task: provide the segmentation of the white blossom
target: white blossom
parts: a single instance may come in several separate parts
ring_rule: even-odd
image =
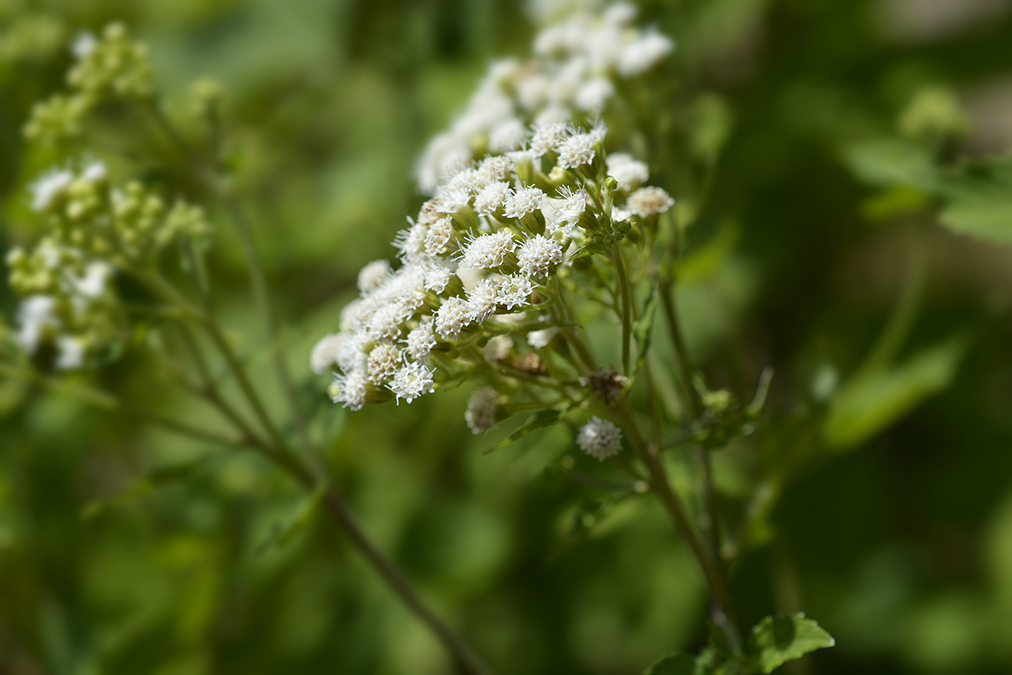
[[[581,450],[602,462],[606,458],[619,454],[622,450],[620,429],[613,423],[595,416],[582,426],[577,435],[576,441]]]
[[[546,277],[555,266],[562,262],[563,252],[561,244],[555,240],[541,235],[537,235],[523,242],[517,254],[518,265],[522,273],[531,277]]]
[[[81,338],[74,336],[61,336],[57,341],[57,356],[54,366],[60,370],[70,370],[79,368],[83,365],[86,348],[86,344]]]
[[[402,361],[401,351],[394,345],[390,343],[381,343],[373,348],[368,355],[367,366],[367,372],[370,380],[377,385],[381,384],[392,376]]]
[[[321,374],[333,366],[338,363],[338,358],[343,341],[342,337],[338,334],[327,334],[317,342],[311,350],[310,359],[310,366],[313,372],[317,374]]]
[[[17,317],[20,328],[17,334],[17,341],[22,348],[29,352],[34,352],[38,347],[46,330],[58,328],[60,323],[54,315],[56,301],[54,297],[43,295],[33,295],[24,299],[20,304]]]
[[[477,170],[480,177],[484,184],[508,180],[510,173],[513,168],[513,163],[508,157],[502,156],[488,156],[479,163]]]
[[[491,386],[476,390],[470,397],[465,414],[465,422],[474,435],[487,432],[496,425],[496,408],[499,402],[499,394]]]
[[[452,222],[450,218],[446,217],[433,222],[429,227],[426,235],[425,244],[425,249],[428,254],[432,256],[442,255],[446,253],[450,242],[454,233]]]
[[[360,271],[357,278],[357,285],[361,292],[368,292],[378,287],[391,271],[391,267],[389,261],[385,259],[379,259],[371,262],[365,265]]]
[[[540,349],[546,347],[556,335],[560,333],[560,328],[556,326],[552,326],[547,328],[529,332],[527,335],[527,341],[530,346],[536,349]]]
[[[486,278],[467,291],[467,299],[468,308],[474,320],[480,323],[485,321],[494,314],[497,308],[497,285],[492,279]]]
[[[417,361],[428,362],[432,349],[437,343],[434,332],[432,322],[424,320],[409,332],[406,339],[406,352]]]
[[[508,355],[514,344],[513,340],[505,335],[495,335],[489,339],[485,346],[482,348],[482,352],[486,359],[490,361],[496,362],[504,360]]]
[[[333,403],[343,403],[343,407],[356,411],[361,410],[365,403],[368,390],[368,381],[366,376],[360,369],[345,373],[335,374],[334,380],[328,391]]]
[[[533,284],[528,276],[521,274],[506,275],[499,283],[497,290],[497,300],[498,304],[503,305],[508,309],[530,305],[530,297],[533,292]]]
[[[488,145],[490,152],[503,153],[514,150],[520,147],[526,139],[527,131],[525,127],[521,121],[515,118],[506,121],[500,124],[492,130],[489,136]]]
[[[33,196],[32,205],[33,210],[41,212],[47,209],[56,197],[74,181],[75,176],[71,171],[64,169],[53,169],[39,177],[30,187]]]
[[[674,48],[674,42],[668,37],[656,32],[647,32],[624,48],[619,58],[617,69],[620,75],[627,77],[637,75],[651,68],[665,58]]]
[[[544,197],[544,193],[538,188],[534,187],[524,187],[517,190],[506,200],[504,214],[508,218],[514,218],[519,219],[538,210]]]
[[[607,170],[608,174],[616,179],[622,191],[631,192],[646,182],[649,177],[649,169],[646,164],[625,153],[612,153],[606,158]]]
[[[416,398],[434,391],[433,384],[433,371],[417,362],[410,362],[397,369],[387,387],[396,395],[398,403],[402,398],[409,404]]]
[[[556,150],[568,136],[567,125],[563,122],[552,122],[548,123],[535,123],[533,130],[533,135],[531,141],[531,149],[540,155],[543,155]]]
[[[631,212],[644,218],[649,216],[666,212],[670,207],[674,205],[674,201],[666,191],[658,187],[645,187],[637,190],[630,195],[626,203],[627,207]]]
[[[449,340],[456,340],[462,330],[471,323],[473,319],[468,304],[458,297],[451,297],[444,301],[435,314],[435,330],[443,338]]]
[[[504,228],[498,232],[482,235],[474,239],[465,249],[461,263],[461,267],[473,269],[491,269],[499,267],[504,264],[507,258],[516,248],[516,244],[513,239],[513,231]]]
[[[596,113],[601,111],[604,107],[606,103],[615,93],[615,88],[611,80],[603,77],[598,77],[587,81],[581,85],[576,94],[574,102],[577,108],[581,110]]]
[[[592,163],[596,154],[595,145],[598,137],[591,133],[580,133],[571,135],[558,147],[558,166],[567,169],[573,169]]]
[[[477,213],[485,215],[493,215],[504,206],[511,193],[509,183],[502,181],[495,181],[485,186],[478,194],[475,198],[474,207]]]

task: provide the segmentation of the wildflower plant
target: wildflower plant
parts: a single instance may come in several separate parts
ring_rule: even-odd
[[[715,503],[709,455],[757,426],[770,379],[765,373],[752,403],[737,402],[726,390],[711,391],[684,345],[675,299],[682,239],[699,193],[682,197],[663,149],[672,145],[669,100],[655,101],[651,95],[668,89],[674,41],[654,29],[637,27],[633,6],[617,3],[597,13],[577,12],[541,30],[531,60],[495,62],[462,115],[427,147],[415,170],[419,188],[428,198],[393,238],[393,257],[367,263],[356,278],[360,296],[345,307],[307,357],[332,402],[363,415],[373,405],[410,404],[447,387],[466,386],[472,391],[462,421],[476,436],[524,418],[492,451],[544,427],[564,423],[572,429],[572,445],[603,470],[624,474],[623,493],[656,497],[697,560],[711,598],[709,646],[699,656],[665,656],[644,673],[765,673],[812,650],[834,644],[828,633],[802,614],[765,619],[746,633],[735,608],[724,532]],[[31,143],[52,148],[86,138],[89,119],[101,105],[114,103],[144,119],[185,164],[193,183],[187,190],[140,179],[121,163],[105,162],[91,154],[70,157],[34,180],[30,201],[45,234],[7,254],[11,285],[22,301],[9,337],[25,357],[0,364],[5,374],[60,388],[59,372],[93,369],[132,351],[168,349],[165,369],[178,386],[216,411],[234,432],[227,436],[137,407],[94,390],[86,398],[199,439],[254,451],[276,464],[307,490],[309,507],[323,506],[405,604],[436,634],[464,673],[491,672],[422,599],[356,522],[311,436],[278,343],[278,328],[247,215],[232,186],[234,175],[222,156],[221,87],[204,80],[194,86],[192,107],[205,121],[210,142],[201,144],[184,135],[163,108],[144,46],[115,24],[100,35],[77,37],[67,91],[37,105],[24,131]],[[230,221],[239,235],[290,429],[269,409],[219,315],[203,259],[219,221]],[[670,481],[668,462],[677,453],[689,454],[698,469],[695,494],[684,495]],[[662,316],[673,367],[655,349]]]

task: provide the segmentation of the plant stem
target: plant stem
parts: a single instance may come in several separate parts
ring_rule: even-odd
[[[616,243],[611,252],[611,256],[614,263],[619,282],[621,302],[622,337],[622,355],[623,373],[628,376],[630,372],[630,346],[632,330],[632,293],[624,258],[620,246]]]
[[[651,488],[658,496],[677,529],[689,545],[701,568],[715,606],[718,611],[713,613],[714,622],[726,635],[733,651],[740,653],[744,647],[737,628],[733,602],[727,577],[719,560],[713,556],[693,529],[683,504],[669,483],[657,446],[646,441],[627,398],[622,397],[615,408],[620,424],[630,440],[637,454],[648,469]]]

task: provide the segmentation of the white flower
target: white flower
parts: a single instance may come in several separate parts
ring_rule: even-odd
[[[559,334],[560,328],[556,326],[551,327],[527,333],[527,341],[530,346],[536,349],[545,348],[555,336]]]
[[[507,258],[515,249],[516,245],[513,239],[513,231],[504,228],[498,232],[479,236],[470,243],[465,250],[461,263],[461,267],[473,269],[492,269],[503,265]]]
[[[662,189],[658,187],[645,187],[637,190],[629,196],[626,205],[631,212],[644,218],[651,215],[664,213],[674,204],[674,200]]]
[[[73,182],[75,177],[73,173],[64,169],[53,169],[39,177],[30,187],[33,196],[32,209],[39,212],[46,210],[55,198]]]
[[[592,163],[595,156],[595,145],[598,139],[593,133],[581,133],[569,136],[558,148],[558,166],[567,169],[573,169]]]
[[[622,449],[621,442],[621,430],[614,424],[595,416],[582,426],[577,435],[576,441],[581,450],[600,461],[620,453]]]
[[[24,299],[20,304],[17,317],[20,328],[17,335],[17,341],[22,348],[29,352],[35,352],[47,328],[56,328],[60,325],[54,314],[56,299],[50,296],[40,295],[33,295]]]
[[[580,87],[576,94],[574,102],[577,108],[581,110],[596,113],[601,111],[604,107],[606,103],[615,93],[615,88],[611,81],[606,78],[598,77],[587,81]]]
[[[451,297],[444,301],[435,314],[435,330],[443,338],[449,340],[456,340],[461,330],[471,323],[473,319],[468,304],[458,297]]]
[[[80,338],[72,336],[61,336],[57,341],[57,348],[58,354],[54,366],[59,370],[70,370],[79,368],[83,365],[86,348],[85,342]]]
[[[504,213],[507,218],[515,218],[519,219],[539,209],[542,201],[544,197],[544,193],[539,189],[535,187],[524,187],[519,189],[506,200]]]
[[[450,242],[454,233],[452,222],[449,217],[445,217],[434,222],[429,226],[425,241],[425,249],[428,254],[432,256],[442,255],[446,253]]]
[[[426,362],[429,360],[432,348],[437,344],[433,329],[432,322],[424,320],[408,333],[406,340],[406,350],[410,356],[418,361]]]
[[[496,408],[499,402],[499,395],[492,387],[486,387],[476,390],[470,397],[465,415],[465,421],[473,434],[485,433],[496,425]]]
[[[439,214],[453,215],[462,211],[470,205],[472,197],[472,191],[469,189],[460,185],[444,185],[437,189],[435,198],[436,204],[436,209]]]
[[[109,279],[113,272],[113,268],[107,263],[100,261],[93,261],[86,266],[85,273],[83,277],[73,279],[75,290],[82,295],[89,298],[96,298],[102,295],[105,291]]]
[[[466,167],[457,172],[447,180],[446,185],[449,188],[462,190],[470,194],[477,192],[485,182],[482,174],[476,169],[472,167]]]
[[[441,259],[430,259],[422,268],[424,288],[438,294],[443,292],[451,277],[454,271],[452,264],[445,262]]]
[[[485,321],[494,314],[497,308],[497,287],[494,281],[488,278],[480,280],[474,287],[467,291],[468,301],[467,300],[468,308],[474,320],[480,323]]]
[[[378,385],[392,376],[402,361],[402,354],[396,346],[390,343],[380,343],[368,354],[367,371],[370,380]]]
[[[84,169],[81,175],[82,180],[93,183],[99,183],[105,180],[107,176],[106,166],[101,162],[97,161],[93,161]]]
[[[616,179],[622,191],[631,192],[646,182],[649,177],[649,169],[647,165],[627,154],[621,153],[613,153],[606,158],[607,170],[608,174]]]
[[[433,384],[433,371],[416,362],[410,362],[399,368],[394,374],[391,381],[387,386],[395,395],[398,401],[403,398],[409,404],[416,398],[434,391]]]
[[[378,341],[382,340],[395,339],[400,335],[402,322],[406,319],[404,308],[398,302],[389,302],[379,305],[366,324],[365,331],[371,339]]]
[[[82,31],[76,35],[71,45],[71,52],[79,61],[88,56],[98,46],[99,42],[95,35],[87,31]]]
[[[490,338],[482,350],[483,355],[490,361],[496,362],[504,360],[508,355],[514,344],[513,340],[505,335],[497,335]]]
[[[533,285],[529,277],[522,274],[506,275],[499,283],[497,291],[497,303],[504,306],[508,309],[512,309],[516,307],[522,307],[530,304],[530,297],[533,291]]]
[[[508,157],[502,156],[488,156],[479,163],[477,170],[484,184],[488,183],[508,180],[513,167],[513,163]]]
[[[357,287],[364,293],[371,291],[378,287],[390,273],[391,269],[389,261],[385,259],[379,259],[371,262],[365,265],[360,271],[357,278]]]
[[[674,42],[668,37],[656,32],[651,31],[644,34],[631,43],[624,47],[618,61],[617,70],[623,77],[629,77],[645,72],[666,57],[674,48]]]
[[[311,350],[310,359],[310,365],[313,372],[317,374],[321,374],[338,362],[338,357],[343,341],[342,337],[338,334],[327,334],[317,342]]]
[[[338,366],[345,372],[356,370],[365,371],[367,360],[365,348],[370,341],[367,335],[356,332],[342,331],[338,336],[338,342],[335,359]]]
[[[492,215],[498,210],[503,207],[512,192],[508,183],[504,181],[496,181],[485,186],[478,194],[475,198],[474,207],[476,212],[485,215]]]
[[[489,135],[488,145],[490,152],[501,153],[514,150],[520,147],[526,139],[527,132],[524,126],[520,120],[514,118],[506,121],[495,127]]]
[[[335,374],[334,380],[328,391],[333,403],[344,403],[343,407],[356,411],[361,410],[365,403],[368,390],[368,380],[363,372],[356,370],[347,373]]]
[[[420,223],[411,223],[411,227],[398,232],[394,239],[393,245],[400,250],[399,258],[407,262],[415,262],[425,257],[425,244],[426,230],[425,226]]]
[[[531,142],[531,149],[540,155],[543,155],[556,150],[568,136],[567,125],[563,122],[553,122],[549,123],[536,123],[533,128],[533,134]]]
[[[553,239],[540,235],[536,235],[523,243],[517,254],[518,265],[523,274],[532,277],[547,277],[553,267],[562,262],[563,252],[561,244]]]
[[[553,236],[560,231],[564,237],[571,237],[575,228],[586,208],[587,196],[586,191],[582,189],[574,193],[567,186],[561,190],[563,199],[547,199],[543,211],[546,217],[546,235]]]

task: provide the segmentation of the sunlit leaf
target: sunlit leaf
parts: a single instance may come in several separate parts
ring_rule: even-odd
[[[805,617],[802,612],[791,616],[766,617],[753,629],[752,638],[753,648],[757,656],[758,664],[762,673],[770,673],[782,664],[800,657],[812,651],[833,646],[835,642],[834,638],[814,621]]]
[[[831,402],[828,416],[823,424],[823,434],[828,444],[840,448],[852,447],[868,439],[908,413],[928,397],[947,388],[954,377],[967,347],[966,337],[958,336],[923,350],[900,365],[876,370],[856,378],[843,387]]]

